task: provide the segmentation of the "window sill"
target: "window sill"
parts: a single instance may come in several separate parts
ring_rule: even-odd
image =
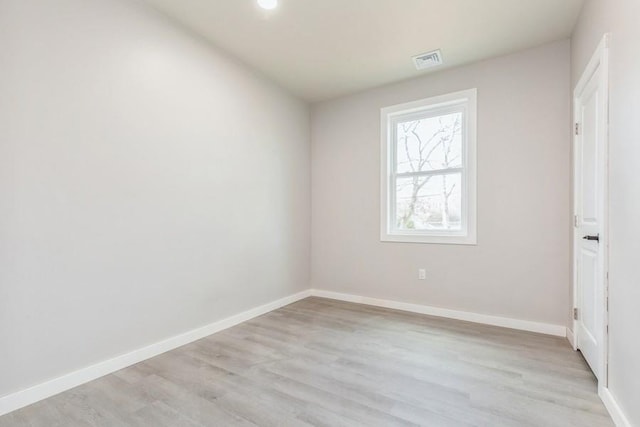
[[[411,243],[434,244],[470,245],[477,245],[477,240],[475,236],[455,236],[433,235],[400,234],[393,234],[383,233],[380,238],[381,242]]]

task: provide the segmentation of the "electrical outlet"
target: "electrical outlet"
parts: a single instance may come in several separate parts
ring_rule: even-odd
[[[418,279],[421,280],[425,280],[426,278],[426,270],[424,269],[419,269],[418,272]]]

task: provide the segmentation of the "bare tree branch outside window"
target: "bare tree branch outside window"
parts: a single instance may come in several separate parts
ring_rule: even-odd
[[[461,142],[462,120],[462,113],[452,113],[441,116],[401,123],[397,124],[397,170],[399,174],[396,185],[396,226],[401,229],[439,229],[448,230],[460,228],[461,208],[461,174],[458,170],[449,172],[446,170],[462,167],[462,146]],[[440,171],[440,173],[420,175],[421,172]],[[407,172],[408,176],[401,175]]]

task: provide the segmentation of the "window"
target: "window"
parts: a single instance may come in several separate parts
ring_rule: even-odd
[[[381,173],[381,241],[466,244],[476,244],[476,89],[464,91],[381,109],[382,162]]]

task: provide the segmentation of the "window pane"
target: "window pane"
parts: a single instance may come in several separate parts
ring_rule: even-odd
[[[396,130],[396,157],[398,173],[415,172],[453,168],[462,166],[462,112],[457,112],[439,116],[398,123]]]
[[[400,230],[461,230],[462,207],[461,188],[461,173],[453,174],[398,178],[396,182],[396,227]]]

